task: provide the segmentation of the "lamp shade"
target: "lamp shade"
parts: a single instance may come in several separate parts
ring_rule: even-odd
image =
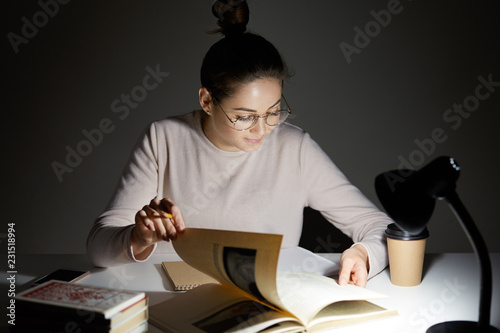
[[[393,219],[401,230],[399,231],[415,235],[425,230],[434,209],[435,199],[441,199],[447,202],[462,226],[471,243],[480,264],[480,278],[481,282],[480,293],[479,318],[478,322],[470,321],[450,321],[436,324],[428,329],[426,333],[469,333],[473,332],[500,333],[498,329],[490,325],[490,320],[492,285],[492,275],[490,259],[486,245],[472,218],[454,190],[461,170],[453,158],[444,156],[437,158],[418,171],[406,170],[393,170],[378,175],[375,180],[376,191],[380,201],[387,212]]]
[[[375,186],[378,198],[387,212],[400,228],[411,234],[417,234],[425,230],[426,226],[432,215],[435,205],[435,199],[444,197],[451,191],[455,191],[456,181],[459,176],[460,169],[453,158],[443,156],[437,158],[418,171],[408,170],[396,170],[385,172],[377,176],[375,180]]]

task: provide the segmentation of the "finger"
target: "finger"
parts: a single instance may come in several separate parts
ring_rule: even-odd
[[[158,213],[161,218],[166,233],[162,235],[162,238],[168,241],[170,239],[174,240],[177,239],[177,231],[175,225],[175,219],[171,211],[171,207],[174,206],[173,201],[166,199],[159,200],[154,198],[150,203]]]
[[[174,226],[177,232],[182,233],[185,229],[185,224],[182,215],[178,206],[173,206],[171,210],[172,210],[173,219],[172,220]]]
[[[177,232],[172,220],[173,219],[168,218],[163,220],[163,223],[166,230],[167,234],[170,239],[175,240],[177,239]]]
[[[162,217],[163,218],[169,219],[173,220],[174,218],[167,206],[164,204],[163,204],[160,202],[156,209]]]
[[[170,212],[169,205],[165,203],[165,199],[159,200],[157,199],[153,199],[150,203],[150,207],[157,211],[160,217],[164,219],[169,219],[173,220],[173,216]]]
[[[349,259],[345,259],[341,264],[341,267],[339,275],[339,285],[343,286],[350,282],[351,278],[351,273],[354,266],[354,261],[353,261]]]
[[[355,286],[363,287],[364,288],[366,286],[367,280],[368,275],[366,270],[359,268],[361,269],[356,269],[352,275],[352,280]]]
[[[156,232],[149,229],[154,226],[154,222],[148,218],[146,213],[142,210],[136,213],[136,221],[134,229],[134,236],[136,241],[140,244],[146,246],[154,243],[158,241],[156,234]]]
[[[162,212],[163,212],[160,205],[160,201],[158,199],[154,199],[145,207],[149,207],[149,210],[147,210],[148,214],[152,214],[152,216],[157,217],[162,217]]]
[[[149,219],[151,220],[154,225],[155,229],[158,239],[163,239],[167,241],[169,240],[166,229],[164,225],[163,219],[157,210],[156,210],[149,206],[144,206],[144,210],[147,214]]]
[[[158,214],[162,215],[161,212],[168,212],[164,210],[162,206],[162,201],[156,198],[151,200],[149,205],[150,207],[158,212]]]
[[[144,211],[145,208],[141,209],[143,210],[138,211],[135,217],[136,221],[136,224],[140,227],[146,227],[148,230],[155,231],[154,224],[152,220],[148,218],[148,216],[145,210]]]
[[[161,207],[163,207],[168,214],[169,211],[172,216],[171,219],[176,230],[176,231],[180,232],[184,231],[185,227],[185,225],[180,208],[171,200],[166,198],[165,198],[161,200]]]
[[[366,287],[367,281],[366,279],[358,279],[356,283],[354,284],[357,286],[364,288]]]

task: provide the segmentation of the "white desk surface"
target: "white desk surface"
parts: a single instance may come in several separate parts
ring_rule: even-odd
[[[476,321],[478,317],[479,295],[479,266],[473,253],[448,253],[446,254],[426,254],[422,283],[415,287],[399,287],[391,284],[388,269],[368,281],[367,288],[389,296],[389,298],[372,302],[382,306],[398,310],[399,316],[369,322],[334,330],[339,333],[368,331],[373,332],[387,332],[408,333],[425,332],[428,327],[439,322],[453,320],[469,320]],[[59,268],[90,269],[92,273],[78,283],[128,290],[144,290],[150,298],[150,306],[176,295],[167,279],[160,265],[162,261],[178,260],[177,255],[153,255],[149,261],[143,263],[131,264],[105,269],[92,268],[85,255],[39,255],[16,254],[17,273],[16,278],[18,288],[36,277],[41,276]],[[493,287],[491,321],[492,326],[500,328],[500,253],[490,254],[493,273]],[[7,294],[5,272],[1,272],[0,284],[2,288],[2,296]],[[324,257],[339,264],[340,254],[320,254]],[[3,314],[0,330],[8,324]],[[150,325],[149,332],[161,332],[157,328]]]

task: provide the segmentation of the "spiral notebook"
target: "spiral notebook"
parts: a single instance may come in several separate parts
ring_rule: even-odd
[[[183,261],[176,261],[174,262],[162,262],[162,267],[173,286],[176,291],[189,290],[206,283],[219,283],[218,281],[211,277],[192,267]]]

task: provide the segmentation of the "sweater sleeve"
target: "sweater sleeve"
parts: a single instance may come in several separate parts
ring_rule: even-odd
[[[321,212],[324,217],[340,230],[352,239],[354,243],[363,245],[368,253],[370,266],[369,277],[370,278],[382,271],[388,264],[386,240],[384,232],[386,228],[392,221],[386,214],[382,212],[351,183],[347,179],[315,141],[311,139],[309,135],[305,134],[302,144],[301,157],[301,169],[304,186],[307,190],[307,205]]]
[[[92,264],[101,267],[108,267],[138,261],[133,255],[130,238],[135,222],[135,214],[153,199],[157,196],[158,182],[158,170],[157,155],[158,151],[155,125],[153,124],[138,141],[123,172],[113,196],[105,211],[95,221],[87,239],[87,252]]]

